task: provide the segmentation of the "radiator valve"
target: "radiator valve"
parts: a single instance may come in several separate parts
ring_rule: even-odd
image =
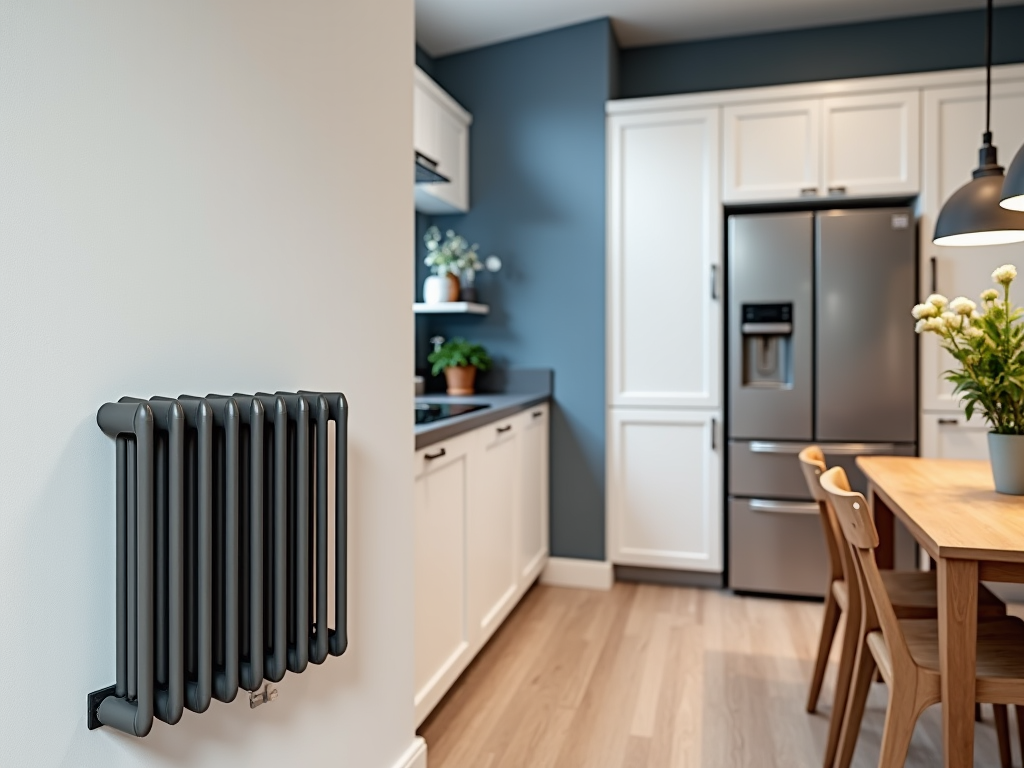
[[[263,704],[268,703],[276,699],[279,692],[268,683],[260,690],[250,692],[250,708],[254,709]]]

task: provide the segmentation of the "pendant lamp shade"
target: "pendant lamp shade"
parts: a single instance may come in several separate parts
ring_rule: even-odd
[[[1003,168],[998,165],[995,147],[987,142],[980,152],[980,162],[972,180],[960,188],[947,200],[940,213],[936,225],[933,242],[937,245],[952,246],[979,246],[1004,244],[1024,241],[1024,213],[1002,207],[999,202],[1003,196],[1004,183]]]
[[[1002,199],[1000,205],[1005,209],[1016,211],[1024,211],[1024,147],[1017,154],[1007,171],[1002,191]]]
[[[1024,241],[1024,213],[1005,205],[1004,179],[1003,168],[998,164],[996,147],[992,145],[991,120],[991,87],[993,0],[987,1],[985,48],[986,70],[986,126],[979,158],[979,167],[974,171],[972,181],[961,187],[946,201],[937,220],[933,241],[936,245],[957,246],[984,246],[1020,242]],[[1020,163],[1020,185],[1024,188],[1024,162]]]

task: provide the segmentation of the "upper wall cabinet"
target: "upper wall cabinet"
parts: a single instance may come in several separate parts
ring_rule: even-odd
[[[813,197],[914,195],[919,190],[919,90],[898,92],[759,103],[727,107],[724,111],[724,200],[728,203],[788,200]]]
[[[822,179],[818,194],[844,194],[856,196],[917,194],[919,187],[920,138],[919,115],[920,92],[916,91],[827,98],[822,101]]]
[[[817,194],[820,174],[820,100],[813,99],[735,106],[724,108],[724,198],[726,202],[772,200],[798,197],[802,194]]]
[[[416,183],[415,202],[417,211],[433,214],[463,213],[469,210],[469,133],[473,117],[421,70],[416,68],[414,84],[414,149],[436,164],[437,171],[449,179],[448,183]]]
[[[719,109],[686,109],[652,114],[612,116],[609,120],[609,232],[608,293],[610,354],[608,364],[611,406],[640,406],[718,407],[720,399],[721,331],[720,273],[721,217],[719,182]]]
[[[1024,244],[961,248],[932,245],[935,222],[942,205],[960,186],[968,182],[977,163],[985,122],[985,87],[980,84],[975,86],[929,89],[924,92],[923,162],[925,167],[920,228],[922,264],[920,294],[922,298],[935,289],[951,298],[962,294],[976,301],[981,291],[992,286],[991,273],[999,265],[1011,263],[1024,270]],[[1000,163],[1007,166],[1024,143],[1024,81],[993,84],[992,117],[993,140],[998,148]],[[954,360],[940,348],[935,337],[929,333],[921,339],[921,403],[924,410],[959,410],[958,398],[953,397],[951,385],[942,379],[942,372],[953,367]]]

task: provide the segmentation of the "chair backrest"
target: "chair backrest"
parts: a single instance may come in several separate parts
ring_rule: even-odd
[[[866,593],[864,599],[868,609],[869,627],[877,619],[895,663],[899,660],[906,664],[913,664],[910,654],[875,559],[875,550],[879,543],[878,533],[868,503],[862,494],[851,490],[845,471],[840,467],[835,467],[825,472],[821,479],[821,484],[827,495],[852,553],[858,577],[865,588],[861,591]]]
[[[803,448],[798,457],[809,491],[818,504],[822,526],[826,541],[832,579],[854,579],[855,575],[846,555],[843,537],[834,513],[829,504],[828,498],[820,483],[820,479],[826,470],[825,456],[819,446],[814,445]]]

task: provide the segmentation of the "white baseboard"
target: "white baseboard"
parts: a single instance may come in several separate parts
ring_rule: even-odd
[[[423,738],[417,736],[403,756],[395,763],[394,768],[427,768],[427,745]]]
[[[600,590],[609,590],[613,584],[614,576],[611,562],[571,558],[563,558],[551,557],[548,562],[541,576],[541,583],[553,586],[581,588]]]

